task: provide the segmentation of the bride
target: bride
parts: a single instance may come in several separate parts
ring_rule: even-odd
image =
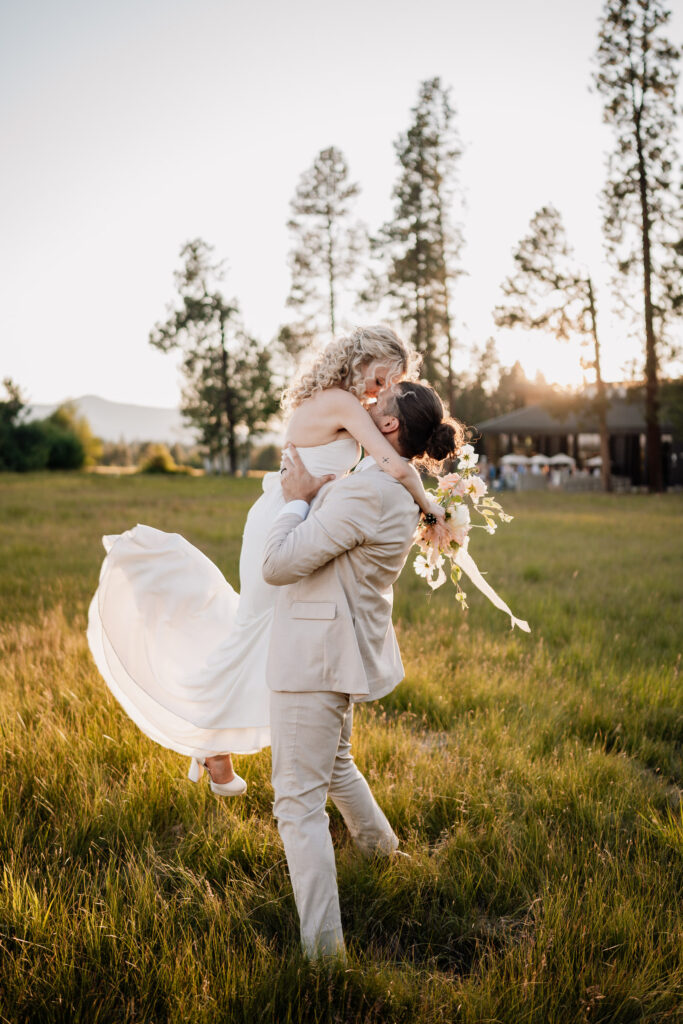
[[[88,641],[100,673],[123,708],[144,733],[161,745],[193,758],[189,777],[197,782],[206,766],[213,791],[223,796],[244,793],[247,783],[234,773],[230,753],[251,754],[270,744],[265,667],[276,589],[263,580],[261,570],[263,546],[272,521],[284,504],[278,472],[264,476],[263,493],[247,514],[240,559],[240,595],[233,590],[215,565],[181,536],[140,524],[120,535],[102,538],[107,552],[89,612]],[[285,442],[295,444],[307,469],[315,476],[342,476],[358,462],[360,446],[407,488],[422,510],[442,517],[444,511],[427,496],[415,468],[400,457],[376,427],[365,407],[382,389],[402,379],[416,377],[419,358],[389,327],[372,325],[331,343],[286,391],[282,404],[290,415]]]

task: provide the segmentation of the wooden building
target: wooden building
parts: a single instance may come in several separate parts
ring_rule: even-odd
[[[599,453],[599,425],[593,410],[571,411],[563,414],[543,405],[531,405],[477,424],[476,429],[481,436],[477,446],[494,465],[501,456],[514,451],[551,456],[563,452],[577,459],[577,467],[581,468],[583,458]],[[634,397],[611,397],[607,417],[612,475],[630,479],[632,486],[646,486],[648,481],[645,438],[646,432],[643,399]],[[665,486],[683,485],[683,438],[674,438],[669,423],[661,425],[662,443],[663,475]]]

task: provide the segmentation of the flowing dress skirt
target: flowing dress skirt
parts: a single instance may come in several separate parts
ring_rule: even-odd
[[[284,504],[278,473],[264,477],[264,492],[251,509],[245,526],[240,561],[240,595],[233,589],[216,566],[183,537],[140,524],[122,534],[103,538],[106,553],[97,590],[89,607],[88,642],[99,670],[120,705],[147,736],[165,747],[198,759],[221,752],[252,753],[270,744],[269,701],[265,670],[276,588],[264,582],[261,572],[263,546],[271,523]]]

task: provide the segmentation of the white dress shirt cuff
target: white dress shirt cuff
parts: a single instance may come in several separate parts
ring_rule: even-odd
[[[305,520],[309,511],[309,503],[302,499],[296,499],[287,503],[281,510],[278,515],[279,516],[286,514],[293,513],[299,516],[303,520]]]

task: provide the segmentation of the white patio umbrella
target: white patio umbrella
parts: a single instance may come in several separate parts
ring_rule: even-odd
[[[537,454],[532,456],[530,460],[530,465],[537,465],[541,466],[549,464],[550,460],[546,455],[542,454]]]
[[[562,465],[575,466],[576,464],[576,460],[567,454],[563,453],[559,453],[549,458],[549,464],[556,466]]]
[[[590,468],[602,466],[602,458],[599,454],[585,461],[585,466]]]
[[[504,456],[499,460],[501,465],[508,465],[512,466],[519,465],[529,465],[529,459],[525,456],[511,453]]]

